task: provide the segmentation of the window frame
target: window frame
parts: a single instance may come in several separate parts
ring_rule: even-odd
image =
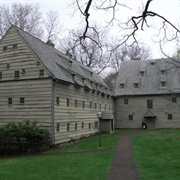
[[[60,98],[58,97],[56,97],[56,105],[60,105]]]
[[[147,109],[153,109],[153,100],[152,99],[148,99],[147,102]]]
[[[82,104],[83,110],[85,107],[85,101],[83,101]]]
[[[2,48],[3,52],[4,52],[8,50],[8,46],[3,46],[3,50]]]
[[[129,121],[133,121],[134,119],[133,114],[129,114],[128,119]]]
[[[24,105],[22,104],[25,104],[25,98],[24,97],[20,97],[20,102],[19,100],[20,104]]]
[[[13,51],[14,50],[18,48],[18,45],[17,44],[13,44],[12,47]]]
[[[173,118],[173,114],[167,114],[167,118],[168,120],[172,120]]]
[[[166,82],[164,81],[162,82],[161,83],[161,87],[166,87]]]
[[[39,77],[44,77],[44,69],[39,69]]]
[[[134,83],[134,88],[139,88],[139,83]]]
[[[125,84],[123,83],[120,84],[121,89],[124,89],[125,88]]]
[[[20,79],[20,71],[14,71],[14,78],[15,80]]]
[[[56,131],[59,132],[60,132],[60,123],[57,123]]]
[[[70,99],[68,97],[66,100],[66,106],[70,106]]]
[[[124,104],[127,104],[125,105],[129,104],[129,99],[124,99]]]
[[[8,98],[8,104],[10,107],[13,103],[13,99],[12,98]]]

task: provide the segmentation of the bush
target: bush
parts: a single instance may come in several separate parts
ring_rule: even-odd
[[[41,151],[48,147],[50,143],[50,136],[48,130],[40,128],[41,127],[37,126],[37,122],[33,122],[27,121],[26,122],[16,123],[8,123],[0,127],[0,154],[20,153],[32,152],[36,152]]]

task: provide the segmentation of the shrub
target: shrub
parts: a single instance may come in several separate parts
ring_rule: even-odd
[[[48,147],[50,143],[50,136],[48,130],[40,128],[41,127],[37,126],[37,122],[36,122],[24,121],[26,122],[16,123],[8,123],[0,127],[0,154],[20,153],[29,152],[34,152],[41,151]]]

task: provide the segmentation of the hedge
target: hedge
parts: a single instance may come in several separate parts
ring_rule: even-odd
[[[17,153],[38,152],[43,150],[49,146],[50,142],[50,136],[48,130],[40,128],[34,120],[34,122],[26,121],[25,122],[17,123],[8,123],[0,127],[0,153],[1,155],[15,153]]]

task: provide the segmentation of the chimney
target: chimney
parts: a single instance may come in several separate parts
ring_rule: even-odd
[[[52,42],[53,41],[49,39],[46,43],[47,44],[52,47],[54,47],[56,45]]]

